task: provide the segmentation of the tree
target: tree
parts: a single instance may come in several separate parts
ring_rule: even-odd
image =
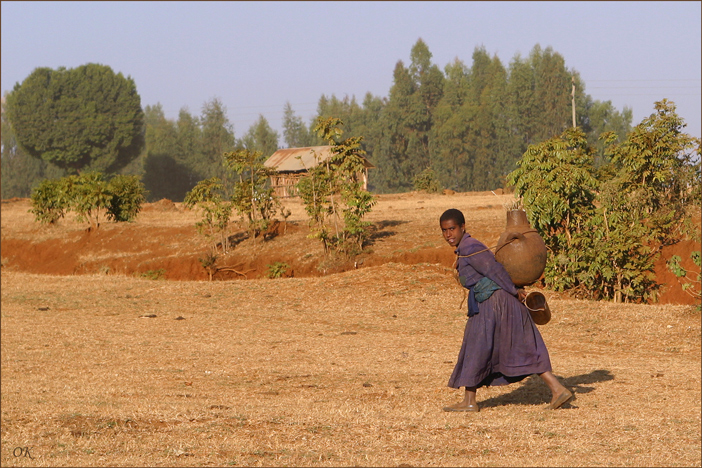
[[[177,151],[175,160],[185,165],[190,171],[192,175],[189,182],[194,186],[198,182],[206,178],[207,170],[202,164],[203,159],[202,154],[202,132],[200,124],[200,120],[197,116],[193,116],[187,108],[182,108],[179,112],[178,120],[176,121],[177,139]]]
[[[134,81],[131,77],[125,78],[121,73],[115,74],[109,66],[97,64],[87,64],[74,69],[60,69],[36,68],[21,84],[17,83],[7,97],[8,115],[19,145],[27,154],[51,163],[71,173],[83,171],[116,172],[138,156],[144,144],[144,115]]]
[[[226,116],[226,110],[220,99],[214,98],[210,101],[206,102],[203,106],[200,121],[202,134],[200,155],[203,159],[200,163],[201,172],[207,177],[219,177],[223,182],[225,187],[230,186],[226,169],[224,166],[223,157],[224,153],[229,152],[235,149],[236,143],[233,127]]]
[[[175,122],[166,118],[161,105],[146,106],[145,110],[146,132],[146,147],[142,165],[142,179],[149,193],[149,201],[156,201],[164,198],[176,201],[183,201],[185,194],[195,185],[193,170],[184,155],[179,144],[178,126]]]
[[[326,119],[318,118],[315,129],[319,137],[332,146],[332,156],[324,161],[317,160],[315,167],[309,168],[307,175],[298,182],[298,190],[310,218],[311,236],[322,241],[325,253],[340,253],[349,258],[360,253],[368,236],[368,227],[370,223],[363,221],[363,217],[370,212],[375,201],[372,195],[362,188],[360,176],[364,169],[363,151],[361,147],[362,137],[351,137],[341,141],[343,123],[340,119],[331,117]]]
[[[598,172],[599,179],[594,177],[593,151],[581,129],[567,129],[561,136],[530,147],[518,164],[519,168],[509,175],[517,194],[523,197],[532,224],[542,235],[552,253],[547,262],[545,277],[548,286],[557,290],[572,289],[594,299],[607,298],[619,302],[639,302],[654,298],[656,293],[654,266],[662,246],[674,243],[686,237],[699,237],[699,228],[690,225],[691,214],[700,212],[700,140],[681,132],[685,124],[677,114],[673,103],[663,100],[655,104],[656,112],[640,124],[619,144],[614,133],[603,134],[611,162],[607,170]]]
[[[254,151],[260,151],[266,157],[268,157],[278,150],[278,133],[271,128],[267,120],[263,115],[259,115],[257,121],[253,124],[242,138],[242,144],[247,150]]]
[[[196,223],[197,231],[210,242],[210,255],[200,260],[204,267],[212,274],[209,267],[213,267],[217,257],[218,243],[222,248],[223,252],[227,253],[228,243],[228,231],[233,203],[225,201],[223,194],[223,187],[221,181],[215,177],[198,182],[194,188],[185,195],[184,204],[189,209],[198,208],[202,214],[202,220]]]
[[[618,175],[610,182],[615,185],[614,190],[626,199],[627,211],[645,224],[649,231],[651,240],[660,245],[668,245],[679,240],[681,230],[689,219],[687,207],[700,204],[700,140],[682,132],[686,125],[683,120],[675,111],[676,107],[673,102],[664,99],[655,103],[655,112],[635,127],[624,142],[607,149]]]
[[[296,116],[289,101],[284,105],[284,117],[283,122],[284,134],[284,138],[288,148],[306,147],[312,145],[312,136],[300,117]]]
[[[548,47],[543,52],[537,44],[534,48],[530,57],[531,64],[534,75],[534,102],[536,109],[536,114],[532,117],[536,122],[537,126],[534,135],[536,141],[543,141],[560,135],[565,128],[572,127],[572,110],[570,93],[572,88],[572,81],[570,72],[565,68],[565,62],[562,56]]]
[[[246,219],[250,237],[254,239],[267,229],[279,205],[278,199],[275,195],[274,190],[268,183],[270,177],[276,171],[264,165],[266,159],[261,151],[245,149],[240,149],[235,151],[224,154],[225,163],[228,169],[234,172],[238,179],[235,183],[232,198],[233,205],[242,217]]]
[[[599,168],[607,163],[608,160],[605,154],[606,146],[605,140],[599,138],[599,136],[609,132],[613,132],[618,142],[623,142],[626,138],[627,134],[631,131],[632,109],[626,106],[620,113],[612,104],[611,101],[603,101],[593,100],[590,95],[585,95],[583,101],[583,108],[578,115],[579,126],[581,126],[587,135],[588,139],[588,143],[596,149],[595,158],[595,166]]]
[[[511,167],[513,162],[509,153],[513,150],[510,140],[506,106],[507,94],[507,80],[506,71],[497,56],[491,58],[483,48],[476,48],[473,57],[473,64],[468,75],[469,87],[468,101],[465,105],[474,107],[475,111],[471,112],[473,119],[468,121],[469,140],[473,148],[472,173],[471,190],[488,190],[502,185],[501,179]]]
[[[444,83],[444,76],[437,66],[431,64],[431,54],[426,44],[420,37],[411,50],[411,62],[409,67],[405,67],[402,61],[397,62],[393,75],[393,84],[390,90],[389,98],[381,116],[380,127],[382,137],[373,154],[373,161],[376,166],[374,186],[380,191],[386,192],[411,190],[413,177],[430,167],[431,161],[429,145],[431,127],[433,122],[432,114],[441,99]]]
[[[434,122],[430,135],[430,147],[431,165],[436,176],[442,186],[455,190],[466,190],[472,188],[472,148],[469,144],[469,124],[472,120],[476,109],[468,100],[469,89],[468,70],[464,63],[456,59],[445,67],[446,78],[443,95],[434,112]]]
[[[28,155],[19,147],[11,125],[7,117],[4,101],[2,107],[2,120],[0,133],[2,149],[0,168],[1,181],[0,186],[2,200],[14,197],[30,197],[34,189],[46,178],[58,178],[64,176],[64,171],[51,164]]]

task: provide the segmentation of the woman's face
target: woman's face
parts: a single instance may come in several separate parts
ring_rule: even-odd
[[[447,243],[453,247],[456,247],[460,242],[465,232],[465,224],[458,225],[455,220],[450,219],[440,223],[442,234]]]

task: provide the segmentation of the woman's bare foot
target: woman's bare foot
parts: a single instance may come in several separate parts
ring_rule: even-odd
[[[554,394],[552,399],[549,405],[548,409],[553,410],[557,409],[569,401],[573,398],[573,394],[567,389],[563,387],[562,391],[556,394]]]
[[[479,406],[476,404],[469,404],[465,401],[443,408],[443,411],[448,412],[479,412]]]

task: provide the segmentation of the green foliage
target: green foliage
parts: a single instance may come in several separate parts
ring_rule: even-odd
[[[283,135],[288,148],[295,148],[312,146],[312,136],[300,117],[296,116],[289,102],[286,102],[284,108],[283,129]]]
[[[38,186],[40,182],[48,178],[59,178],[64,175],[64,171],[44,161],[30,156],[20,148],[11,125],[8,119],[4,103],[2,107],[2,126],[0,132],[2,152],[0,170],[1,179],[0,184],[2,199],[6,199],[14,197],[30,197],[34,188]]]
[[[88,172],[77,176],[73,175],[68,177],[67,181],[69,188],[71,210],[76,213],[78,221],[88,221],[93,229],[97,229],[99,226],[100,215],[105,213],[107,209],[112,203],[113,196],[110,192],[102,174],[97,172]]]
[[[118,222],[130,222],[135,220],[142,206],[146,199],[145,194],[145,188],[137,176],[120,175],[116,175],[108,182],[107,191],[113,195],[107,207],[107,215],[108,219]]]
[[[210,242],[211,256],[216,255],[219,243],[224,253],[228,251],[228,230],[232,209],[232,203],[223,200],[223,187],[220,178],[215,177],[201,181],[185,196],[184,205],[190,209],[199,209],[202,214],[202,219],[196,223],[196,230]]]
[[[316,155],[316,163],[299,182],[297,187],[310,219],[311,237],[321,240],[326,254],[335,253],[350,257],[360,253],[368,237],[368,227],[371,223],[363,221],[363,217],[370,212],[375,202],[374,197],[367,191],[363,189],[362,176],[365,170],[361,137],[353,137],[342,140],[341,119],[331,117],[327,119],[318,119],[315,129],[318,137],[332,146],[332,155],[323,161]]]
[[[65,179],[45,179],[32,191],[31,200],[32,207],[29,211],[35,215],[35,220],[43,224],[54,224],[64,217],[70,206],[70,199],[68,187]]]
[[[376,167],[370,172],[369,190],[380,193],[414,190],[413,177],[430,167],[442,187],[462,191],[498,188],[528,147],[558,136],[572,124],[570,90],[574,79],[577,122],[592,148],[598,179],[606,180],[614,177],[607,141],[598,139],[603,132],[613,132],[621,143],[631,129],[632,109],[616,110],[609,101],[599,102],[588,95],[578,72],[567,67],[565,58],[553,50],[535,45],[526,57],[515,55],[508,65],[482,47],[476,47],[467,63],[456,59],[441,69],[434,63],[428,45],[420,38],[411,48],[409,65],[399,61],[391,71],[393,83],[385,98],[366,93],[362,102],[353,96],[320,95],[316,118],[337,117],[344,122],[345,137],[362,137],[361,148]],[[235,178],[231,177],[220,155],[243,148],[268,156],[277,149],[279,137],[262,116],[237,140],[221,100],[215,98],[205,103],[197,116],[182,108],[176,121],[166,119],[161,106],[146,106],[144,113],[146,146],[137,158],[122,156],[108,169],[102,167],[109,162],[101,157],[82,169],[141,176],[151,202],[165,197],[180,202],[199,180],[216,177],[222,181],[225,199],[233,194]],[[79,98],[51,105],[54,96],[72,96],[69,89],[85,78],[105,75],[105,83],[112,83],[100,65],[86,65],[91,71],[69,81],[75,70],[38,69],[20,86],[28,91],[9,93],[8,102],[35,106],[42,111],[25,113],[14,123],[18,129],[34,128],[31,139],[50,138],[56,150],[44,156],[58,160],[73,174],[83,165],[78,147],[97,153],[102,140],[108,141],[110,134],[98,112],[115,107],[105,98],[93,110]],[[64,176],[66,170],[35,159],[19,145],[6,143],[13,134],[3,125],[2,197],[27,196],[42,179]],[[284,107],[283,136],[288,147],[323,145],[327,142],[313,131],[316,119],[306,125],[287,102]],[[66,111],[68,116],[55,127],[45,111]],[[114,105],[135,110],[136,92]],[[91,131],[76,135],[72,128],[88,123]],[[91,95],[105,95],[92,84],[84,89]],[[92,135],[92,129],[100,130],[88,144],[78,145]],[[136,122],[128,116],[119,123]]]
[[[285,262],[275,262],[275,263],[268,265],[268,272],[267,276],[272,279],[279,278],[283,277],[287,272],[290,266]]]
[[[424,191],[430,193],[436,193],[442,190],[439,180],[438,182],[435,172],[431,168],[427,168],[418,174],[413,178],[413,185],[415,190],[420,191]]]
[[[27,154],[51,163],[72,173],[84,170],[112,173],[118,171],[139,155],[144,142],[143,136],[144,116],[133,79],[113,72],[109,65],[87,64],[73,69],[36,68],[21,84],[17,83],[12,92],[7,95],[7,112],[19,145]]]
[[[573,290],[587,297],[612,299],[616,302],[643,301],[655,298],[657,289],[654,272],[655,261],[662,246],[679,241],[690,231],[686,227],[691,206],[699,213],[700,155],[699,140],[682,133],[683,122],[676,114],[673,104],[664,100],[656,104],[656,112],[634,129],[621,144],[616,143],[616,135],[610,133],[603,135],[612,162],[596,171],[592,156],[595,152],[588,144],[584,133],[576,129],[567,129],[561,136],[529,147],[513,172],[508,177],[527,208],[530,221],[543,237],[551,253],[547,262],[545,277],[546,284],[556,290]]]
[[[221,100],[215,98],[204,104],[199,122],[201,126],[201,137],[199,141],[200,157],[192,167],[203,177],[217,177],[221,179],[224,185],[225,196],[229,195],[228,191],[231,184],[226,166],[223,164],[222,155],[227,152],[234,150],[237,146],[234,135],[233,127],[226,115],[226,110]]]
[[[250,151],[258,151],[267,158],[278,150],[278,134],[270,126],[267,120],[261,115],[242,138],[241,144]]]
[[[212,281],[214,274],[217,272],[218,268],[216,264],[218,258],[219,257],[215,254],[211,252],[204,256],[198,259],[202,266],[207,272],[209,277],[209,280]]]
[[[682,258],[677,255],[672,256],[666,265],[669,270],[674,273],[679,280],[683,289],[686,293],[699,300],[702,296],[700,288],[702,277],[702,256],[700,251],[692,251],[690,257],[697,268],[696,272],[687,271],[681,264]],[[700,310],[700,304],[696,307]],[[695,276],[688,276],[692,274]]]
[[[139,212],[144,201],[144,189],[138,177],[119,175],[112,178],[108,184],[102,173],[90,172],[65,177],[58,179],[47,179],[40,183],[38,187],[32,192],[32,212],[35,216],[36,221],[46,224],[53,224],[63,217],[70,211],[74,212],[78,221],[88,221],[92,229],[98,229],[101,214],[116,222],[133,221]]]
[[[508,182],[523,199],[524,205],[528,207],[529,218],[533,226],[548,236],[550,249],[557,250],[561,246],[569,244],[574,233],[581,231],[583,227],[583,222],[591,216],[594,209],[594,201],[598,184],[592,173],[592,152],[582,131],[578,129],[567,129],[560,137],[556,137],[539,144],[530,146],[523,156],[517,163],[518,168],[507,176]]]
[[[702,183],[700,176],[700,140],[683,133],[684,122],[677,114],[673,103],[665,99],[655,103],[655,112],[636,127],[622,144],[613,144],[607,151],[618,174],[610,183],[614,185],[614,189],[624,197],[628,211],[634,211],[633,215],[642,220],[650,231],[651,240],[664,245],[670,244],[678,239],[687,214],[685,207],[693,203],[700,204],[700,187]]]
[[[163,109],[160,104],[145,107],[146,133],[146,146],[139,165],[133,169],[133,173],[141,176],[148,193],[148,200],[155,201],[166,198],[175,201],[182,201],[186,193],[193,188],[197,181],[204,177],[198,171],[201,135],[201,128],[189,126],[195,119],[186,111],[181,111],[178,122],[166,119]]]
[[[568,129],[560,136],[530,147],[517,164],[518,168],[508,175],[508,183],[515,186],[515,193],[522,197],[531,224],[542,236],[551,253],[544,273],[546,284],[558,291],[572,288],[579,284],[577,280],[580,271],[588,265],[586,240],[580,235],[586,231],[586,224],[595,210],[594,200],[596,195],[597,183],[592,174],[592,156],[583,132],[577,129]]]
[[[236,174],[238,179],[234,186],[233,194],[231,198],[233,205],[246,221],[250,236],[256,238],[268,228],[279,206],[278,200],[269,184],[269,177],[276,171],[264,165],[265,159],[261,151],[253,151],[246,148],[223,154],[226,167]]]
[[[141,277],[146,279],[153,280],[159,280],[163,279],[165,274],[166,270],[162,268],[155,270],[149,270],[140,274]]]

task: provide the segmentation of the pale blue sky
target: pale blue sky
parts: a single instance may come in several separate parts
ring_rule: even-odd
[[[1,2],[1,82],[3,94],[27,77],[36,67],[71,68],[90,62],[101,63],[134,78],[144,106],[161,102],[168,118],[175,118],[182,106],[199,116],[203,103],[218,96],[225,105],[237,137],[241,137],[261,113],[282,136],[282,118],[284,102],[289,101],[297,114],[309,122],[321,95],[354,96],[360,103],[367,92],[383,97],[388,96],[394,67],[398,59],[409,65],[410,50],[420,36],[426,43],[440,69],[457,57],[470,67],[474,49],[480,45],[507,65],[517,53],[526,56],[537,43],[543,48],[550,46],[565,58],[567,68],[579,71],[586,85],[586,93],[601,101],[611,100],[616,108],[632,107],[635,125],[653,112],[654,102],[665,97],[675,102],[690,134],[701,137],[701,2],[262,2]]]

